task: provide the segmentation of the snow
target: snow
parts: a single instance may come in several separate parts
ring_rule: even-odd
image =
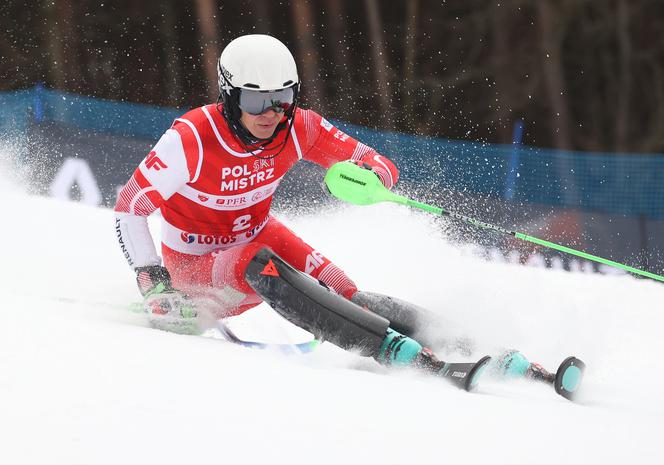
[[[544,385],[483,379],[476,393],[465,393],[440,380],[407,371],[390,372],[371,361],[326,344],[309,356],[290,356],[245,349],[212,339],[172,334],[147,328],[141,316],[125,310],[128,304],[139,299],[133,275],[116,246],[112,211],[31,196],[3,188],[0,199],[4,222],[0,235],[3,248],[0,275],[0,464],[252,463],[363,463],[462,464],[659,463],[664,381],[656,361],[664,352],[664,314],[660,306],[664,290],[658,283],[621,276],[598,276],[485,262],[448,244],[426,215],[395,206],[351,207],[314,218],[284,214],[288,224],[343,268],[365,289],[388,293],[415,302],[460,325],[478,342],[477,359],[484,350],[494,354],[501,347],[516,347],[553,370],[566,355],[575,354],[589,364],[581,400],[570,404]],[[262,306],[237,319],[234,326],[245,337],[299,341],[305,336]]]

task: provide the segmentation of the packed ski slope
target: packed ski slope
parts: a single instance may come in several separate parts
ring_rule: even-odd
[[[410,299],[460,324],[478,343],[478,354],[514,346],[553,369],[568,354],[576,354],[589,364],[583,395],[579,403],[569,403],[544,385],[486,380],[473,395],[413,372],[388,372],[374,363],[325,344],[313,355],[288,357],[274,353],[244,349],[217,340],[166,333],[147,328],[141,317],[126,310],[126,305],[138,299],[133,276],[115,244],[112,211],[21,194],[4,178],[0,190],[2,261],[0,269],[0,464],[93,464],[274,463],[541,464],[582,463],[603,464],[660,464],[664,377],[658,362],[664,351],[663,286],[631,278],[591,276],[484,262],[447,245],[427,216],[392,206],[354,207],[316,217],[286,217],[289,224],[354,277],[361,287]],[[301,340],[307,337],[261,306],[233,323],[240,335],[267,340]]]

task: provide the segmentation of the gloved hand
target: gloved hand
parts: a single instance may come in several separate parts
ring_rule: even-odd
[[[136,269],[138,286],[144,297],[144,307],[149,316],[149,322],[154,327],[180,333],[198,333],[196,321],[197,311],[190,299],[183,293],[173,288],[168,270],[162,266],[155,265],[153,266],[140,267]]]
[[[143,296],[146,297],[152,294],[173,290],[171,282],[170,274],[166,268],[160,265],[154,265],[150,266],[138,267],[135,269],[137,277],[137,283],[140,291]]]
[[[368,169],[376,174],[386,188],[391,189],[396,183],[399,176],[399,172],[395,165],[388,159],[378,154],[371,156],[367,156],[361,160],[351,160],[351,162],[365,169]]]

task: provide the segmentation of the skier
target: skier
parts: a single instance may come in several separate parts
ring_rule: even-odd
[[[326,257],[296,235],[270,213],[272,197],[285,173],[302,158],[326,167],[345,160],[372,171],[388,189],[394,187],[400,174],[391,160],[344,133],[315,112],[298,107],[299,80],[294,59],[285,45],[271,36],[255,34],[238,37],[227,45],[218,60],[219,98],[217,103],[196,108],[177,118],[144,159],[119,194],[116,206],[116,232],[123,254],[136,273],[139,290],[145,298],[146,311],[153,326],[186,333],[196,329],[203,301],[217,319],[240,314],[265,300],[283,316],[307,330],[346,349],[359,349],[384,364],[412,365],[437,373],[446,365],[411,337],[428,317],[423,309],[385,295],[359,291],[353,281]],[[162,216],[162,263],[148,228],[146,217],[159,209]]]

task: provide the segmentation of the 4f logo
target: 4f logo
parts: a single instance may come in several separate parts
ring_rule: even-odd
[[[307,255],[305,265],[305,272],[310,275],[314,270],[318,268],[323,264],[325,260],[324,256],[320,253],[314,250],[311,254]]]
[[[340,130],[337,130],[334,134],[333,136],[343,142],[347,140],[349,136]]]
[[[146,168],[150,169],[154,168],[158,172],[161,168],[166,169],[167,165],[158,157],[155,151],[151,151],[146,158],[145,162]]]

